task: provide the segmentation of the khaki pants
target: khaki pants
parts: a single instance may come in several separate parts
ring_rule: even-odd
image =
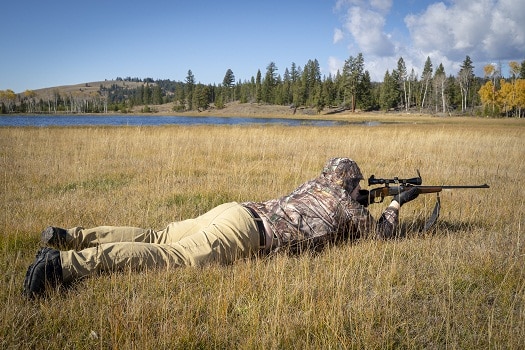
[[[157,231],[131,227],[120,227],[104,226],[88,229],[78,227],[67,230],[67,246],[78,250],[61,251],[60,255],[62,265],[64,282],[68,282],[103,271],[111,271],[123,269],[128,267],[137,270],[162,267],[167,268],[182,266],[200,266],[210,263],[228,264],[237,259],[252,257],[260,248],[260,237],[254,218],[246,208],[237,203],[233,202],[221,205],[194,219],[171,223],[163,230]]]

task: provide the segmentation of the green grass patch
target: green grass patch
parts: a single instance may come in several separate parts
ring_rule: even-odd
[[[80,190],[88,191],[93,192],[107,192],[117,190],[128,185],[132,181],[132,176],[124,174],[119,174],[113,175],[102,176],[95,178],[81,181],[71,182],[61,185],[52,186],[49,190],[53,193],[64,194],[64,193],[73,192]]]

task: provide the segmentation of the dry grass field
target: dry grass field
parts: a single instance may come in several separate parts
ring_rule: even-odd
[[[395,117],[396,124],[338,126],[334,127],[224,126],[0,128],[0,268],[4,280],[0,287],[0,348],[114,349],[321,349],[404,348],[519,349],[525,342],[525,280],[524,189],[525,123],[520,120],[494,120],[466,118]],[[294,256],[279,254],[269,257],[238,262],[233,265],[146,271],[137,275],[126,271],[84,279],[67,290],[57,290],[48,299],[29,302],[20,295],[27,266],[32,262],[39,245],[39,233],[47,224],[64,227],[110,225],[162,228],[169,222],[197,215],[225,201],[265,200],[286,194],[305,181],[317,176],[326,160],[334,156],[349,156],[357,161],[365,175],[414,177],[418,168],[426,185],[490,183],[491,189],[445,191],[441,194],[442,212],[434,231],[419,233],[425,218],[430,214],[436,195],[423,195],[401,209],[401,223],[407,237],[389,241],[361,240],[330,247],[319,253]],[[376,218],[387,203],[370,207]]]

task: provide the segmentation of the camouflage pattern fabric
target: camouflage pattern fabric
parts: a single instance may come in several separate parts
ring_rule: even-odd
[[[274,238],[272,249],[283,247],[288,247],[294,250],[323,246],[327,243],[343,239],[365,237],[387,238],[392,236],[398,223],[398,209],[388,207],[376,223],[366,208],[351,198],[350,194],[363,178],[360,169],[354,161],[348,158],[332,158],[326,164],[320,176],[303,184],[288,195],[275,199],[263,202],[246,202],[242,204],[255,210],[259,215]]]

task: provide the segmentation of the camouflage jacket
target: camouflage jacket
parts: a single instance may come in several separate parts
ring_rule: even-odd
[[[316,247],[342,239],[370,236],[383,238],[392,237],[398,222],[398,210],[389,206],[376,223],[366,208],[351,198],[350,194],[363,177],[356,163],[348,158],[333,158],[328,161],[320,176],[303,184],[288,195],[263,202],[246,202],[242,204],[255,210],[260,216],[269,235],[274,241],[269,248],[274,249],[278,247],[289,247],[293,249],[301,249],[306,246],[311,247]]]

